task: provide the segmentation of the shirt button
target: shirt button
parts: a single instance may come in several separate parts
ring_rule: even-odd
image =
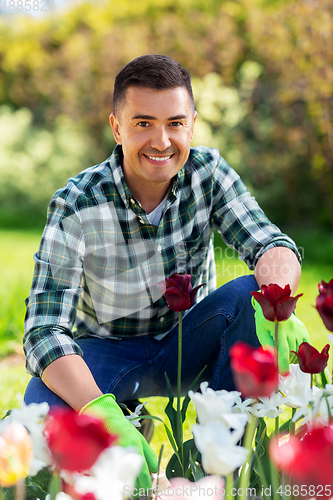
[[[161,317],[160,320],[161,324],[164,320],[164,317]]]
[[[135,204],[135,201],[131,196],[130,201],[132,204]]]
[[[159,244],[157,248],[157,251],[161,253],[162,249],[162,246]]]
[[[139,217],[139,219],[140,223],[144,224],[144,219],[143,221],[142,217]]]

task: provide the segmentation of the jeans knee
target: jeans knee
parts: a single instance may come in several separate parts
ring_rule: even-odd
[[[251,301],[251,291],[258,291],[258,285],[253,275],[247,275],[235,279],[227,283],[218,289],[218,291],[221,295],[221,304],[223,308],[229,307],[229,309],[234,311],[234,314],[237,314],[236,311],[247,309],[252,312],[253,312]]]

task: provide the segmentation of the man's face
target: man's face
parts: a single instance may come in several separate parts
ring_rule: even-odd
[[[148,88],[128,87],[124,100],[120,104],[117,116],[111,114],[110,121],[115,139],[122,146],[124,157],[123,168],[126,181],[131,190],[137,192],[142,188],[152,187],[163,184],[167,187],[172,179],[184,165],[188,158],[196,117],[186,87],[179,87],[163,90],[155,90]]]

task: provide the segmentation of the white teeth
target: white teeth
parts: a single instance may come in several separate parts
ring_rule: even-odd
[[[171,158],[172,155],[161,157],[157,157],[149,156],[147,155],[148,158],[155,161],[165,161]]]

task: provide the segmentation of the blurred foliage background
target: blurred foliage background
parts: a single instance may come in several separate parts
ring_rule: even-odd
[[[108,118],[112,108],[112,89],[115,75],[132,58],[147,53],[160,53],[173,57],[191,72],[199,117],[194,143],[218,147],[225,158],[240,174],[267,214],[276,224],[333,228],[333,4],[330,0],[156,0],[121,0],[111,1],[82,2],[61,12],[57,10],[37,19],[23,15],[0,14],[0,227],[43,225],[49,196],[72,175],[109,157],[114,145]]]
[[[329,281],[333,275],[333,1],[329,0],[121,0],[70,3],[65,10],[57,9],[42,18],[19,14],[0,10],[0,379],[0,417],[17,404],[16,392],[22,394],[29,378],[24,371],[22,356],[17,366],[1,358],[22,350],[24,299],[28,295],[33,271],[32,255],[37,250],[49,200],[55,190],[65,184],[69,177],[111,155],[114,144],[108,118],[112,108],[112,92],[115,75],[129,60],[146,53],[160,53],[174,58],[189,70],[192,76],[198,117],[193,143],[219,148],[222,155],[239,173],[268,216],[295,239],[304,257],[303,273],[300,290],[304,295],[296,311],[307,327],[314,345],[320,350],[327,342],[327,333],[314,307],[318,284],[322,279]],[[223,250],[224,259],[217,254],[218,285],[248,271],[237,259],[226,258]],[[158,428],[153,443],[156,453],[165,439]],[[164,402],[157,400],[149,410],[154,414],[162,414]],[[221,239],[216,239],[216,251],[224,248]]]

